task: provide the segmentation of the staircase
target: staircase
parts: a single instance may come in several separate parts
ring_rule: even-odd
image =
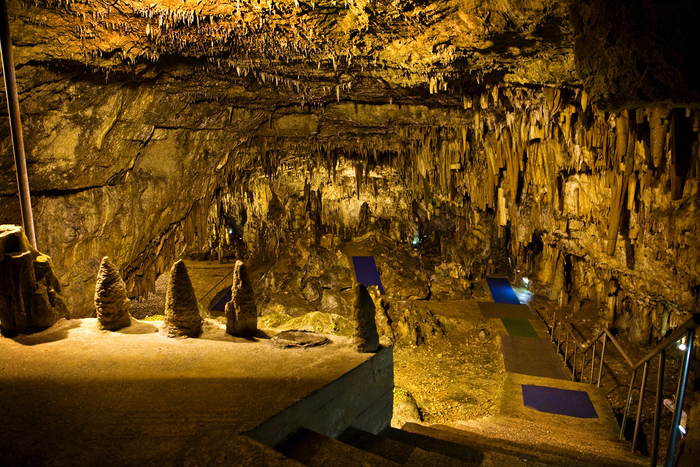
[[[400,429],[388,428],[375,435],[355,428],[349,428],[334,439],[303,428],[274,447],[283,455],[310,467],[351,466],[406,466],[419,467],[438,466],[455,467],[478,466],[561,466],[582,467],[605,466],[627,467],[648,465],[648,459],[632,454],[628,442],[618,441],[619,430],[604,392],[593,385],[556,379],[515,374],[508,374],[504,382],[496,415],[478,420],[459,422],[451,426],[408,423]],[[523,406],[522,384],[545,385],[562,389],[587,391],[599,417],[586,419],[541,412]]]

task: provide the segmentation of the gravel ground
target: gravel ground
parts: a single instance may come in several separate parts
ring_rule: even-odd
[[[150,294],[147,298],[139,301],[133,298],[131,308],[131,315],[137,319],[143,319],[149,316],[160,315],[164,315],[165,303],[165,297],[168,283],[170,276],[170,272],[165,272],[156,279],[155,288],[156,290],[154,294]]]

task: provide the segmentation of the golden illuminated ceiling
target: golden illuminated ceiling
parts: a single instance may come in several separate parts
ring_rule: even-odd
[[[525,83],[573,83],[577,81],[573,65],[572,41],[564,7],[558,2],[543,0],[528,1],[506,0],[446,0],[435,2],[415,0],[380,1],[357,0],[265,0],[261,1],[167,0],[152,1],[118,0],[111,2],[103,0],[66,1],[39,0],[35,2],[12,1],[9,6],[12,32],[16,48],[15,57],[18,64],[34,61],[79,62],[90,67],[135,72],[148,68],[149,64],[170,59],[193,59],[206,66],[227,69],[236,74],[256,73],[291,76],[297,74],[313,80],[316,75],[336,74],[341,82],[343,73],[379,78],[400,87],[427,83],[434,91],[446,89],[449,81],[468,76],[473,80],[489,74],[496,74],[507,81]]]

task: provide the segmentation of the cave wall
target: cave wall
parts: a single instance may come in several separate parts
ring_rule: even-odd
[[[133,296],[144,296],[152,290],[155,277],[183,252],[210,258],[225,238],[226,218],[237,224],[246,257],[257,262],[275,255],[287,232],[308,230],[311,223],[344,236],[358,233],[361,205],[366,202],[379,227],[396,242],[406,242],[432,218],[443,217],[451,235],[435,234],[444,261],[462,263],[472,277],[483,274],[485,257],[504,244],[519,278],[528,273],[534,290],[562,303],[586,299],[596,303],[603,321],[622,321],[640,342],[676,323],[697,306],[700,271],[698,236],[698,112],[690,109],[638,108],[609,114],[588,103],[588,94],[577,88],[490,86],[479,92],[453,97],[447,104],[356,103],[342,100],[322,106],[274,105],[286,91],[284,84],[259,75],[241,83],[224,76],[178,68],[166,70],[131,86],[116,78],[86,75],[55,68],[23,66],[18,73],[39,249],[52,257],[73,316],[91,316],[94,281],[101,257],[108,254],[122,270]],[[19,222],[7,118],[2,121],[0,221]],[[424,218],[415,217],[417,202]]]

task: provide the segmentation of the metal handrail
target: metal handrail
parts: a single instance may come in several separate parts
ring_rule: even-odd
[[[205,298],[208,297],[211,292],[218,288],[220,284],[226,280],[235,270],[235,268],[232,268],[230,272],[227,274],[213,287],[200,299],[199,298],[198,303],[202,303]]]
[[[650,361],[660,355],[652,446],[650,465],[655,467],[658,456],[658,446],[666,350],[685,335],[687,346],[676,395],[676,404],[665,464],[669,467],[673,465],[686,386],[688,374],[688,368],[696,329],[700,324],[700,313],[696,313],[667,337],[651,351],[636,363],[632,361],[611,332],[607,329],[603,329],[592,339],[583,345],[579,343],[568,325],[555,310],[552,319],[552,324],[550,332],[551,342],[556,344],[557,352],[561,352],[562,330],[564,328],[566,340],[564,352],[564,360],[565,366],[569,364],[569,339],[574,343],[573,361],[571,365],[572,381],[576,381],[577,355],[581,351],[581,367],[579,381],[584,383],[584,369],[586,365],[586,354],[592,350],[589,382],[593,385],[597,344],[602,339],[597,387],[600,387],[606,346],[608,339],[614,344],[632,370],[632,374],[619,439],[623,439],[632,399],[637,370],[644,365],[637,410],[635,428],[632,440],[632,452],[635,452],[638,438],[649,366]],[[555,342],[555,332],[558,326],[559,331]]]

